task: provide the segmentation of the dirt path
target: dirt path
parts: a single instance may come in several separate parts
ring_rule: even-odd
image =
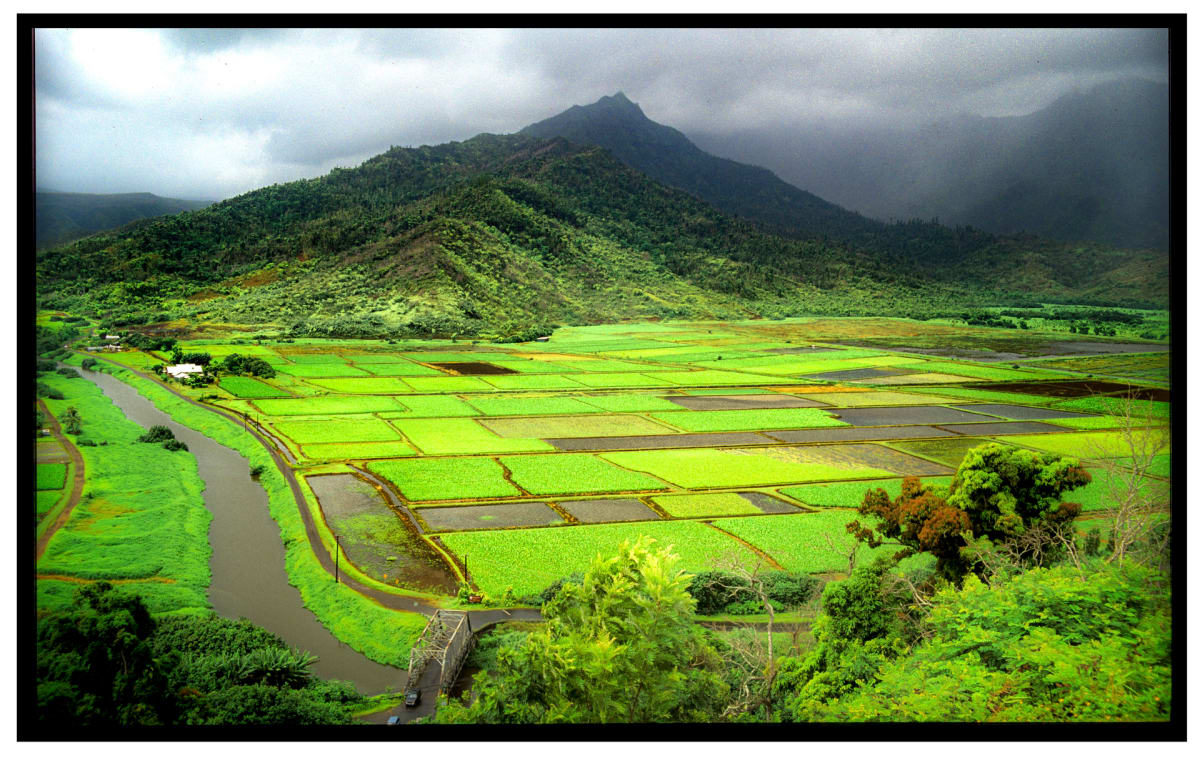
[[[73,509],[79,502],[83,492],[85,469],[84,462],[80,452],[62,433],[61,427],[58,421],[50,412],[43,401],[39,399],[36,403],[45,416],[47,426],[53,435],[70,457],[74,467],[72,489],[66,504],[55,521],[43,534],[37,541],[35,562],[41,558],[51,538],[67,521]]]

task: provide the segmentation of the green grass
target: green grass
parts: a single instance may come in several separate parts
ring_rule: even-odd
[[[1056,397],[1001,391],[992,391],[984,389],[944,387],[933,389],[914,388],[908,390],[915,393],[942,396],[948,396],[985,402],[1009,403],[1014,404],[1045,405],[1057,401]]]
[[[409,364],[399,354],[389,353],[358,353],[344,355],[345,360],[358,364],[368,364],[372,365],[387,364]]]
[[[317,396],[315,397],[255,400],[254,404],[263,414],[271,416],[324,415],[357,414],[384,411],[401,411],[403,406],[391,397],[349,396]]]
[[[503,437],[558,438],[673,434],[674,430],[666,426],[635,415],[599,414],[586,416],[566,416],[523,418],[506,418],[486,421],[481,424]]]
[[[595,555],[613,556],[622,540],[635,540],[641,535],[652,537],[662,545],[672,545],[686,571],[710,570],[716,560],[729,556],[753,566],[757,557],[734,539],[698,522],[687,521],[603,524],[497,531],[460,532],[440,535],[441,540],[457,557],[467,556],[468,570],[475,584],[489,595],[498,596],[510,585],[516,595],[536,593],[557,580],[577,571],[585,571]]]
[[[628,469],[643,471],[686,488],[754,486],[789,483],[889,476],[895,474],[882,469],[778,460],[752,450],[701,449],[605,453],[603,458]]]
[[[833,507],[856,508],[862,503],[863,496],[868,490],[883,488],[893,497],[899,493],[902,478],[880,480],[843,482],[823,484],[811,484],[782,488],[779,492],[812,507]],[[921,477],[921,482],[926,485],[949,486],[953,479],[949,475],[939,477]]]
[[[603,410],[613,412],[670,411],[684,409],[660,396],[648,394],[611,394],[585,397],[573,397],[584,403]]]
[[[67,469],[66,463],[44,463],[36,465],[36,490],[55,490],[64,488]]]
[[[398,419],[393,422],[410,441],[426,454],[475,454],[528,451],[546,451],[554,448],[539,439],[503,438],[481,426],[473,420],[449,418],[445,419]]]
[[[1115,505],[1111,496],[1114,488],[1120,496],[1128,492],[1129,474],[1120,472],[1109,473],[1100,468],[1088,468],[1093,480],[1087,486],[1062,494],[1062,501],[1080,503],[1082,512],[1094,512],[1110,509]],[[1171,490],[1169,482],[1165,482],[1146,479],[1138,492],[1145,497],[1161,499],[1167,505],[1170,500]]]
[[[365,376],[369,375],[364,370],[342,363],[329,363],[325,364],[306,364],[276,365],[276,371],[297,377],[308,378],[321,378],[359,376]]]
[[[651,417],[688,432],[756,431],[764,430],[832,427],[843,427],[849,424],[833,418],[827,412],[814,408],[792,408],[788,409],[749,409],[710,411],[693,411],[689,410],[653,413]]]
[[[68,405],[77,408],[83,421],[84,437],[108,441],[108,445],[81,448],[86,476],[84,496],[65,523],[51,539],[37,567],[38,573],[94,580],[169,579],[175,583],[147,583],[147,604],[154,613],[207,610],[205,595],[210,581],[208,531],[212,515],[205,509],[202,494],[205,485],[198,476],[195,457],[187,451],[172,452],[154,444],[134,443],[145,429],[128,419],[98,387],[86,380],[51,376],[42,380],[63,393],[65,400],[45,400],[52,413],[59,417]],[[60,599],[49,593],[48,602]]]
[[[41,521],[46,514],[54,507],[63,496],[65,492],[61,489],[54,489],[52,490],[41,490],[35,492],[36,498],[37,521]]]
[[[556,360],[556,364],[566,366],[576,371],[591,372],[638,372],[649,368],[643,364],[613,359],[580,359],[576,360]]]
[[[368,377],[366,378],[343,378],[313,379],[308,382],[312,385],[326,388],[340,393],[361,394],[407,394],[413,392],[413,387],[405,381],[395,377]]]
[[[366,468],[395,484],[405,498],[416,501],[441,500],[519,496],[521,492],[504,478],[503,468],[491,458],[454,458],[450,459],[426,459],[371,462]]]
[[[373,418],[343,416],[338,418],[320,419],[288,419],[273,421],[276,429],[293,441],[300,444],[340,443],[366,441],[389,441],[402,439],[400,435],[384,421]]]
[[[268,453],[256,439],[237,425],[209,411],[195,407],[172,395],[158,384],[138,377],[123,369],[108,365],[113,375],[127,382],[177,422],[203,433],[247,457],[251,466],[262,465],[264,470],[260,480],[268,494],[271,515],[279,526],[286,554],[286,569],[290,583],[299,590],[305,605],[334,636],[358,652],[378,662],[406,668],[410,649],[428,620],[419,614],[385,608],[334,580],[320,565],[309,546],[304,526],[291,490]],[[302,491],[313,506],[317,502],[301,479]],[[323,541],[332,550],[332,538],[323,534]],[[178,593],[176,589],[168,589],[163,594]],[[162,587],[176,587],[180,585],[156,585]]]
[[[848,558],[828,545],[827,539],[833,542],[833,547],[849,549],[853,541],[844,528],[847,523],[861,518],[856,511],[828,510],[822,512],[721,519],[713,521],[712,525],[731,533],[765,552],[788,571],[797,573],[846,572],[848,568]],[[898,547],[885,545],[873,550],[863,544],[856,555],[856,565],[864,565],[878,557],[895,553]],[[918,556],[901,563],[901,569],[926,562],[927,558]]]
[[[322,365],[345,364],[345,359],[339,354],[335,352],[318,352],[316,353],[290,353],[286,355],[286,358],[296,363],[308,365]]]
[[[223,376],[217,386],[239,397],[257,399],[271,397],[287,396],[287,393],[275,387],[256,379],[242,376]]]
[[[660,481],[642,473],[628,471],[604,461],[593,454],[564,454],[538,455],[500,458],[500,462],[510,469],[512,481],[531,493],[538,495],[581,494],[664,489],[670,487]]]
[[[674,517],[681,518],[761,514],[761,510],[746,499],[735,493],[726,492],[724,493],[672,495],[656,495],[653,499],[665,512]]]
[[[443,377],[411,377],[407,382],[413,390],[422,391],[455,392],[462,391],[491,391],[495,389],[479,377],[451,376]]]
[[[312,459],[322,459],[345,460],[363,458],[375,458],[408,456],[416,454],[415,450],[409,445],[400,441],[384,441],[380,442],[364,442],[321,444],[304,444],[302,449],[305,456]]]
[[[1171,454],[1161,454],[1153,457],[1151,463],[1146,472],[1152,475],[1158,476],[1162,478],[1171,478]],[[1115,458],[1117,462],[1127,467],[1131,466],[1131,459],[1127,457]]]
[[[543,360],[521,359],[512,359],[508,360],[495,360],[490,364],[528,374],[573,372],[575,368]]]
[[[536,415],[582,413],[594,413],[596,409],[583,401],[573,398],[560,396],[546,397],[528,397],[504,395],[466,397],[466,401],[485,415],[492,416],[519,415]]]
[[[398,396],[394,398],[397,403],[407,409],[401,412],[382,412],[379,416],[388,419],[400,418],[473,417],[479,415],[479,411],[467,404],[457,397],[440,395],[427,395],[423,396]]]

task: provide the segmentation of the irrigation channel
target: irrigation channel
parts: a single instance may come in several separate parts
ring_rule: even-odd
[[[269,514],[267,493],[249,474],[249,463],[243,455],[173,420],[124,382],[105,373],[83,371],[130,419],[147,428],[153,425],[168,425],[196,457],[200,478],[205,482],[204,501],[213,516],[209,536],[212,552],[210,563],[212,577],[208,598],[217,614],[233,619],[244,617],[283,638],[291,646],[311,653],[319,658],[312,670],[321,678],[351,681],[362,693],[375,694],[402,688],[407,674],[403,670],[372,661],[333,637],[303,605],[299,591],[289,584],[285,568],[285,553],[278,526]]]

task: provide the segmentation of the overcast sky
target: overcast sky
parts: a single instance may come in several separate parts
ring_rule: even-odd
[[[413,146],[465,139],[482,132],[509,133],[566,109],[622,90],[649,118],[689,133],[725,134],[745,129],[786,131],[817,122],[910,126],[960,113],[994,116],[1024,115],[1068,92],[1127,77],[1166,81],[1167,37],[1165,30],[714,30],[565,30],[439,29],[199,30],[42,29],[35,35],[37,185],[55,190],[104,193],[145,191],[184,199],[220,199],[276,182],[321,175],[335,166],[353,166],[393,145]]]

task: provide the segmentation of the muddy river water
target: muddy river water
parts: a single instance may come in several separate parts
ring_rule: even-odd
[[[132,420],[145,427],[167,424],[197,459],[200,477],[205,482],[204,501],[213,516],[210,531],[212,582],[207,596],[217,614],[231,618],[244,617],[281,637],[288,645],[319,657],[312,670],[322,678],[349,681],[365,694],[376,694],[404,687],[405,671],[373,662],[333,637],[303,605],[299,591],[289,584],[285,569],[285,554],[278,526],[270,516],[265,489],[250,477],[248,460],[237,452],[170,419],[129,385],[105,373],[82,371],[83,375],[96,384]]]

